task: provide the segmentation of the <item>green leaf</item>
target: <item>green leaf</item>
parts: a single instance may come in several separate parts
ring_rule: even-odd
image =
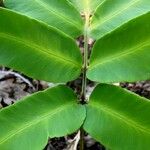
[[[65,0],[4,0],[4,5],[8,8],[14,10],[23,14],[37,19],[46,23],[51,26],[55,27],[60,30],[71,36],[75,37],[79,36],[82,32],[83,24],[83,22],[80,15],[76,9]]]
[[[1,19],[0,28],[0,65],[4,65],[22,72],[25,74],[34,78],[48,81],[53,82],[66,82],[74,79],[80,75],[82,64],[82,59],[81,54],[74,40],[64,34],[61,33],[55,29],[51,27],[46,26],[46,25],[24,16],[18,14],[13,12],[6,9],[0,8],[0,21]]]
[[[93,47],[92,54],[91,56],[89,69],[87,75],[89,79],[100,82],[106,83],[111,82],[115,82],[126,81],[131,82],[139,80],[145,80],[150,78],[150,23],[150,13],[148,13],[135,19],[126,24],[117,30],[114,31],[109,34],[96,42],[95,46]]]
[[[93,14],[95,10],[99,5],[103,3],[103,1],[106,1],[104,0],[69,0],[67,1],[71,2],[74,7],[76,7],[77,10],[81,13],[88,13]]]
[[[58,137],[66,135],[74,132],[79,129],[83,122],[85,118],[85,106],[77,104],[77,99],[75,95],[72,90],[64,86],[58,86],[53,88],[34,94],[24,99],[9,107],[0,110],[0,149],[3,150],[40,150],[44,148],[48,141],[48,137],[52,138],[53,137]]]
[[[112,31],[129,21],[133,19],[150,11],[150,0],[105,0],[96,10],[94,15],[91,20],[91,26],[90,28],[91,32],[91,36],[96,39],[98,39]]]
[[[87,107],[87,116],[84,125],[84,129],[93,137],[97,140],[101,142],[107,147],[113,150],[149,150],[150,146],[150,118],[149,120],[150,112],[150,101],[144,98],[138,96],[132,93],[122,89],[122,88],[111,85],[101,84],[103,85],[98,85],[92,94],[90,98],[89,106],[88,104]]]

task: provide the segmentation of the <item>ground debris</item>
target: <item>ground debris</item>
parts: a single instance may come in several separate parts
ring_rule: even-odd
[[[29,78],[19,73],[14,71],[7,68],[1,67],[0,70],[0,108],[5,107],[14,103],[16,102],[14,101],[20,100],[20,99],[33,93],[47,88],[48,87],[48,83],[44,82],[45,81],[40,81],[32,79]]]

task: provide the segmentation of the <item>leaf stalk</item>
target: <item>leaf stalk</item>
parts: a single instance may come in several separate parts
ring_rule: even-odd
[[[84,35],[84,50],[83,65],[83,73],[82,84],[81,99],[81,103],[84,104],[86,103],[86,92],[87,82],[86,75],[88,64],[88,43],[89,39],[88,35],[89,21],[90,16],[89,14],[85,14],[85,20]]]
[[[87,102],[86,97],[87,80],[86,76],[88,64],[88,50],[89,46],[88,48],[89,36],[88,37],[89,33],[88,35],[89,22],[90,14],[88,13],[86,14],[85,15],[85,20],[84,35],[84,51],[83,62],[84,60],[83,65],[83,73],[82,84],[81,99],[81,104],[85,104]],[[84,131],[82,126],[80,129],[80,150],[84,150]]]

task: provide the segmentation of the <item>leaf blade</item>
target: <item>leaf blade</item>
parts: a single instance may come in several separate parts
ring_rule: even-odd
[[[75,79],[80,74],[82,62],[82,58],[79,50],[74,40],[64,34],[37,21],[10,11],[6,9],[1,8],[0,10],[1,14],[0,19],[1,19],[0,30],[0,53],[1,51],[0,60],[0,64],[15,69],[35,78],[52,82],[66,82]],[[11,29],[6,25],[11,24]],[[65,74],[62,78],[60,74]]]
[[[147,0],[136,0],[132,1],[128,0],[119,1],[121,0],[109,1],[106,0],[99,6],[91,20],[91,36],[95,39],[99,39],[116,29],[129,21],[150,11],[150,2]]]
[[[1,131],[0,140],[0,148],[3,149],[12,149],[12,150],[17,148],[22,149],[42,149],[46,144],[49,137],[53,137],[62,136],[74,132],[79,129],[82,124],[85,117],[85,110],[84,106],[78,105],[76,102],[77,99],[73,91],[68,88],[64,86],[58,86],[47,90],[43,92],[39,92],[30,96],[15,104],[7,108],[0,110],[0,123],[1,121],[0,127]],[[71,117],[73,116],[79,116],[77,117]]]
[[[94,91],[91,96],[89,105],[87,107],[87,117],[85,121],[84,128],[88,133],[89,133],[95,138],[107,146],[108,148],[117,150],[122,149],[122,150],[133,149],[140,150],[142,147],[146,150],[150,149],[149,148],[150,142],[149,144],[150,136],[150,124],[149,119],[150,103],[147,99],[140,97],[132,93],[115,86],[111,85],[101,84],[103,85],[98,85]],[[109,90],[109,94],[108,96],[108,92]]]
[[[83,23],[83,22],[78,11],[76,11],[72,5],[68,5],[70,4],[65,0],[60,0],[62,1],[56,0],[50,0],[52,1],[46,0],[34,0],[36,1],[30,0],[26,1],[20,0],[5,0],[4,3],[4,5],[8,8],[16,11],[20,13],[44,22],[49,25],[54,27],[62,31],[68,35],[72,37],[76,37],[80,35],[82,33]]]
[[[95,10],[96,6],[97,7],[102,3],[104,3],[102,2],[106,0],[98,1],[100,0],[81,0],[83,1],[79,0],[68,0],[71,4],[72,2],[72,6],[73,4],[79,12],[82,13],[86,13],[93,14]]]
[[[132,82],[140,80],[145,80],[150,78],[150,69],[148,68],[148,64],[150,64],[150,57],[149,53],[150,43],[150,36],[149,29],[150,25],[149,21],[150,17],[150,13],[148,13],[129,22],[123,26],[106,36],[99,40],[98,40],[93,49],[93,51],[90,60],[90,64],[87,77],[92,80],[105,83],[114,82],[124,82],[122,81]],[[145,24],[142,24],[144,20]],[[101,52],[98,51],[101,50]]]

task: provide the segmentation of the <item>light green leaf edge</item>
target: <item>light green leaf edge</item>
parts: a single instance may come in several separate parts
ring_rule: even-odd
[[[88,68],[87,77],[91,80],[92,80],[103,83],[129,82],[132,82],[142,80],[146,80],[150,78],[150,66],[149,68],[150,62],[150,27],[150,13],[148,13],[136,18],[122,26],[121,27],[102,38],[97,41],[94,46],[92,52],[90,60],[90,64]]]
[[[138,17],[149,12],[150,10],[150,1],[148,0],[112,0],[114,1],[108,0],[104,0],[96,9],[94,14],[91,19],[90,28],[90,36],[93,38],[98,40],[99,39],[111,32],[115,30],[119,27],[133,19]]]
[[[4,8],[0,8],[0,21],[1,19],[0,28],[0,64],[14,69],[34,78],[51,82],[65,82],[73,80],[79,76],[81,71],[82,65],[82,57],[79,49],[75,41],[65,34],[55,29],[35,20],[6,9]],[[10,23],[11,27],[7,25]]]
[[[29,17],[37,19],[39,21],[41,21],[60,30],[70,36],[75,38],[79,36],[82,33],[83,29],[83,21],[78,11],[69,3],[65,0],[25,0],[27,1],[21,0],[4,0],[4,3],[5,7],[18,12]]]
[[[83,126],[86,131],[94,138],[103,144],[108,148],[112,150],[141,150],[141,149],[145,150],[149,150],[150,144],[150,118],[149,120],[150,112],[150,101],[128,91],[116,86],[104,84],[101,84],[96,87],[91,96],[89,104],[87,106],[87,116]]]
[[[72,90],[62,85],[56,87],[48,89],[44,91],[31,95],[8,107],[0,110],[0,150],[14,150],[18,149],[25,150],[39,150],[43,149],[46,145],[49,137],[58,137],[73,133],[74,132],[79,129],[83,122],[85,118],[86,111],[84,106],[77,103],[77,99],[75,95]]]

